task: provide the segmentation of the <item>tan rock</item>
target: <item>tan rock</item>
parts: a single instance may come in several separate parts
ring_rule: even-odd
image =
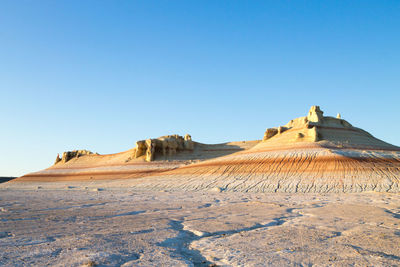
[[[312,106],[310,109],[307,117],[308,121],[313,122],[319,123],[322,122],[323,118],[323,112],[321,111],[319,106]]]
[[[167,138],[166,140],[168,144],[168,155],[171,156],[175,155],[179,146],[178,143],[178,142],[175,138],[171,137]]]
[[[296,134],[296,139],[300,139],[304,138],[304,134],[300,132]]]
[[[193,143],[191,135],[187,134],[186,134],[184,138],[184,148],[188,150],[194,150],[194,141]]]
[[[177,152],[186,150],[193,151],[194,147],[194,143],[191,138],[188,134],[183,137],[176,134],[174,135],[170,135],[162,136],[158,138],[154,139],[141,140],[136,142],[136,146],[134,152],[134,158],[137,158],[145,154],[145,161],[152,161],[161,154],[163,157],[170,156],[174,156]]]
[[[268,128],[265,132],[263,139],[264,141],[269,139],[274,136],[278,133],[278,129],[276,128]]]
[[[161,138],[157,138],[159,139],[154,139],[156,144],[156,152],[158,151],[162,151],[161,152],[163,156],[167,156],[168,143],[165,139]]]
[[[148,161],[149,162],[154,160],[155,154],[156,144],[155,140],[151,139],[147,139],[146,142],[146,161]]]
[[[82,156],[83,151],[65,152],[61,161],[72,160],[64,166],[60,163],[47,169],[20,177],[16,181],[53,181],[54,177],[68,181],[111,178],[109,179],[130,178],[126,185],[137,188],[174,191],[175,189],[184,190],[209,190],[213,188],[219,188],[224,191],[257,192],[359,192],[363,191],[400,192],[400,148],[373,137],[368,132],[353,126],[343,119],[332,116],[322,116],[322,111],[316,107],[312,107],[308,115],[293,119],[281,127],[267,129],[264,142],[255,142],[250,146],[244,145],[248,142],[235,142],[227,144],[210,145],[195,143],[195,153],[189,155],[187,145],[191,138],[188,134],[183,139],[183,150],[180,135],[170,135],[145,141],[145,158],[149,161],[158,160],[160,156],[183,152],[172,160],[158,164],[143,164],[139,161],[134,164],[125,164],[128,157],[132,157],[132,150],[111,155],[93,156]],[[121,181],[114,181],[111,186],[121,187]],[[98,171],[99,166],[103,171]]]
[[[65,163],[67,162],[73,158],[78,158],[82,156],[87,155],[93,154],[94,153],[88,150],[73,150],[75,151],[71,151],[63,152],[63,153],[62,157],[61,162]]]
[[[136,142],[136,147],[135,151],[134,158],[137,158],[146,154],[146,142],[145,140],[141,140]]]
[[[315,126],[310,129],[308,129],[308,135],[309,139],[311,142],[315,142],[319,141],[319,135],[318,128]]]
[[[279,126],[278,129],[278,134],[280,134],[287,130],[288,128],[283,126]]]
[[[61,159],[59,154],[57,154],[57,156],[54,164],[60,163],[59,162],[63,159]]]

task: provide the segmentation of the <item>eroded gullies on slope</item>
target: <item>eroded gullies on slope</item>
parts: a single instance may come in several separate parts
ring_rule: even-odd
[[[337,117],[323,116],[323,112],[319,106],[312,106],[309,111],[307,116],[297,118],[292,120],[288,123],[286,125],[267,129],[264,135],[263,141],[267,141],[268,144],[275,145],[285,145],[298,142],[314,142],[325,141],[320,143],[327,145],[328,144],[342,148],[359,148],[398,149],[398,148],[375,138],[367,132],[359,128],[353,126],[341,117],[339,113]]]
[[[400,162],[400,152],[399,148],[378,140],[368,133],[353,126],[341,118],[325,117],[319,107],[313,106],[307,116],[292,120],[284,126],[267,129],[265,140],[246,150],[222,157],[181,167],[164,173],[160,175],[156,174],[150,179],[141,179],[130,184],[135,187],[159,190],[164,187],[170,190],[210,190],[214,188],[219,188],[223,191],[266,192],[355,192],[369,191],[399,192]]]
[[[61,161],[48,169],[23,176],[14,181],[94,181],[103,178],[105,187],[131,187],[155,190],[211,190],[217,188],[222,191],[265,192],[347,192],[378,191],[399,192],[400,162],[400,148],[394,146],[377,139],[364,130],[355,127],[339,116],[335,117],[325,116],[318,106],[313,106],[306,116],[291,120],[286,125],[267,129],[263,141],[251,141],[235,142],[216,145],[208,145],[194,142],[189,135],[184,136],[172,135],[138,141],[136,147],[130,150],[116,154],[104,155],[81,153],[64,163]],[[9,183],[3,187],[13,185]]]

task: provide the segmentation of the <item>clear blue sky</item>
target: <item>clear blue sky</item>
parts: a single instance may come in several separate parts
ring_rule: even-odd
[[[400,145],[400,1],[159,1],[3,1],[0,6],[0,175],[20,175],[45,168],[52,164],[57,154],[66,150],[87,149],[101,153],[115,153],[132,148],[136,140],[168,134],[191,134],[194,140],[206,143],[261,139],[266,128],[286,124],[290,119],[306,115],[310,105],[320,105],[327,115],[334,115],[338,112],[351,123],[392,144]]]

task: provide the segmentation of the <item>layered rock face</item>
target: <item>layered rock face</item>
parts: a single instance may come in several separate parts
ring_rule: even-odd
[[[247,141],[215,145],[209,145],[193,142],[190,136],[169,135],[157,138],[137,141],[135,148],[121,153],[106,155],[93,155],[88,151],[74,151],[64,153],[62,158],[57,158],[58,163],[48,169],[21,177],[10,182],[45,179],[47,181],[54,179],[61,180],[108,179],[110,187],[118,185],[112,179],[125,179],[124,184],[137,188],[157,190],[207,190],[257,192],[359,192],[363,191],[400,192],[400,148],[380,140],[363,130],[353,126],[339,115],[335,117],[326,116],[318,106],[312,106],[307,115],[291,120],[285,125],[267,129],[264,135],[263,141]]]
[[[186,133],[185,137],[177,135],[169,135],[160,137],[155,139],[151,139],[141,140],[136,142],[136,146],[133,155],[134,158],[138,158],[145,155],[145,160],[149,162],[154,160],[156,156],[162,155],[163,157],[175,155],[178,152],[186,150],[189,151],[194,151],[194,143],[190,135]]]
[[[65,163],[72,159],[73,158],[78,158],[82,156],[94,154],[94,153],[88,150],[76,150],[72,151],[68,151],[64,152],[63,151],[62,158],[60,158],[59,153],[56,158],[55,163],[56,164],[60,162]]]
[[[319,106],[312,106],[307,116],[302,117],[292,120],[288,123],[286,125],[267,129],[264,135],[263,141],[266,141],[273,137],[276,137],[286,132],[283,136],[284,140],[275,138],[274,141],[279,141],[280,143],[309,142],[317,142],[323,140],[337,142],[344,142],[353,145],[355,145],[360,142],[354,139],[356,135],[361,138],[364,137],[365,141],[374,145],[369,138],[373,137],[367,132],[353,126],[345,120],[341,119],[340,114],[335,118],[333,117],[324,117],[323,114]],[[349,132],[353,132],[350,135]]]
[[[259,143],[259,141],[244,141],[209,145],[191,141],[191,136],[187,135],[183,139],[183,146],[178,144],[178,148],[174,145],[170,147],[165,147],[165,156],[163,155],[162,146],[157,147],[153,146],[156,141],[149,141],[143,140],[137,143],[136,147],[120,153],[101,155],[88,152],[84,153],[65,153],[65,163],[58,154],[57,163],[46,169],[25,175],[16,179],[15,183],[22,182],[49,182],[56,181],[58,182],[67,181],[72,183],[80,181],[93,181],[97,180],[106,181],[112,181],[120,179],[129,180],[148,176],[152,174],[159,174],[167,171],[198,162],[220,157],[249,149]],[[149,155],[152,161],[146,161],[146,153],[153,153],[153,155]],[[134,158],[138,152],[141,156]],[[147,146],[151,148],[147,151]],[[167,136],[161,139],[168,138]]]
[[[150,180],[142,179],[134,182],[137,187],[159,189],[165,186],[187,190],[193,190],[219,188],[228,191],[271,192],[359,192],[363,191],[400,192],[400,148],[389,144],[375,138],[364,130],[354,127],[339,116],[335,117],[324,116],[319,106],[312,106],[307,116],[294,119],[285,125],[266,130],[263,141],[248,150],[239,152],[223,157],[190,165],[167,172],[159,177],[154,177]],[[166,176],[175,181],[173,186],[165,184]]]

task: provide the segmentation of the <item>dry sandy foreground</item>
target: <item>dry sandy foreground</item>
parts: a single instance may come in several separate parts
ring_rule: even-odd
[[[393,266],[400,265],[400,194],[382,193],[324,194],[245,193],[233,192],[166,192],[123,190],[92,191],[73,188],[61,190],[0,190],[0,266],[79,266],[83,264],[96,264],[100,266],[276,266]]]

